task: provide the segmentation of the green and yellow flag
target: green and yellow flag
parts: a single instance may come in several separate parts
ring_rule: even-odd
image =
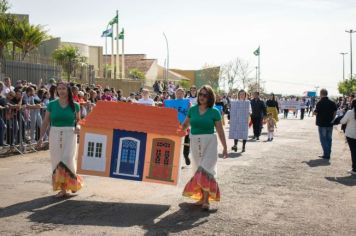
[[[260,54],[260,47],[259,47],[253,52],[255,56],[259,56]]]
[[[109,25],[117,24],[119,19],[119,17],[117,14],[109,23]]]

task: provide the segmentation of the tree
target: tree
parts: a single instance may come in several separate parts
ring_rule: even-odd
[[[0,58],[3,58],[4,56],[4,50],[7,44],[11,41],[12,37],[12,30],[10,26],[6,21],[0,20]]]
[[[136,68],[134,68],[130,70],[129,73],[129,77],[132,79],[137,79],[144,80],[145,78],[145,74],[143,72]]]
[[[21,49],[22,53],[22,55],[21,59],[24,60],[27,54],[31,51],[39,46],[42,42],[48,38],[47,33],[43,28],[43,26],[39,25],[32,25],[28,22],[24,20],[19,22],[18,22],[12,30],[12,40],[15,46]]]
[[[248,62],[241,59],[238,57],[222,66],[222,74],[221,79],[223,84],[227,83],[228,90],[231,91],[236,90],[240,88],[246,89],[251,82],[251,78],[248,76],[250,75],[252,71],[250,67]]]
[[[355,77],[351,79],[347,79],[343,81],[339,82],[338,86],[338,90],[340,94],[347,95],[348,95],[356,91],[356,77]]]
[[[67,74],[67,79],[69,83],[70,81],[70,77],[72,73],[82,58],[77,47],[74,47],[70,45],[65,45],[55,50],[52,55],[53,59],[59,63]]]
[[[181,80],[180,82],[179,80],[179,85],[185,89],[189,89],[190,87],[189,82],[185,80]]]
[[[247,91],[247,92],[251,94],[255,92],[259,91],[260,95],[261,94],[265,93],[264,88],[260,86],[259,86],[258,82],[251,82],[248,84]]]
[[[4,14],[5,13],[10,9],[10,5],[8,1],[6,0],[0,0],[0,14]]]
[[[202,84],[198,85],[199,86],[206,84],[210,85],[214,90],[217,90],[219,87],[220,71],[220,66],[216,66],[207,64],[205,64],[199,72],[200,72],[200,79]]]

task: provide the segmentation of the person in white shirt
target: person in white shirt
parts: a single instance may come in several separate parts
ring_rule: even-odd
[[[1,92],[1,93],[5,98],[6,94],[7,94],[12,91],[14,91],[14,87],[12,86],[11,85],[11,81],[10,77],[5,77],[4,80],[4,84],[3,88]]]
[[[142,98],[138,100],[138,104],[141,104],[149,106],[155,106],[154,100],[150,98],[150,95],[149,90],[145,89],[142,89]]]
[[[348,171],[353,175],[356,175],[356,99],[354,99],[351,104],[351,110],[347,111],[347,112],[340,122],[342,124],[346,124],[346,129],[345,133],[349,147],[351,152],[352,164],[352,169]]]

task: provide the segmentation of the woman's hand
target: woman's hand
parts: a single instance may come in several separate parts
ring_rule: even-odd
[[[223,159],[226,159],[228,156],[227,147],[224,147],[223,152]]]
[[[80,132],[80,127],[81,126],[77,125],[74,132],[75,134],[79,134]]]

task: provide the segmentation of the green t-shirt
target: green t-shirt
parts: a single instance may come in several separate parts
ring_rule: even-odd
[[[62,108],[60,104],[58,99],[55,100],[50,102],[47,106],[47,111],[50,112],[50,116],[51,126],[58,127],[74,127],[75,125],[76,114],[73,112],[72,108],[68,105],[64,108]],[[75,111],[78,112],[80,111],[80,106],[78,103],[74,103],[75,107]]]
[[[195,135],[204,134],[213,134],[215,131],[215,122],[221,120],[221,115],[218,109],[214,108],[208,108],[205,113],[201,115],[199,112],[199,105],[195,105],[189,109],[188,114],[187,116],[190,118],[191,132],[191,134]]]

